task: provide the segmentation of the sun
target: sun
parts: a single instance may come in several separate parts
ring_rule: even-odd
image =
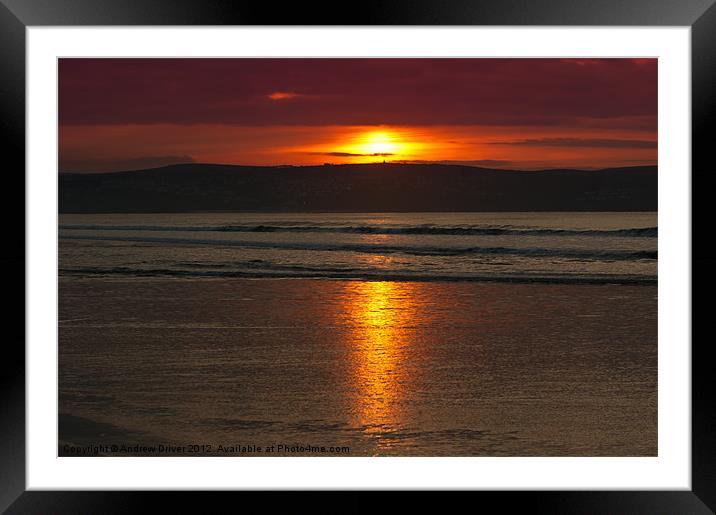
[[[363,163],[389,161],[393,162],[412,158],[416,152],[422,149],[426,144],[416,141],[412,134],[403,130],[384,127],[356,127],[351,132],[343,135],[341,144],[337,142],[329,147],[314,147],[310,149],[312,152],[325,153],[332,156],[344,158],[348,163]]]
[[[399,144],[395,141],[395,137],[389,133],[381,131],[379,132],[371,132],[366,135],[364,141],[359,144],[361,151],[361,153],[371,155],[393,155],[399,153]]]

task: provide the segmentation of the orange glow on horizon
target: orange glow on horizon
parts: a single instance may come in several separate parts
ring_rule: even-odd
[[[348,164],[386,162],[460,162],[495,168],[523,169],[560,168],[591,168],[653,164],[657,162],[657,148],[602,147],[513,145],[509,142],[543,138],[558,139],[581,138],[587,140],[649,140],[652,136],[644,131],[590,127],[568,130],[563,127],[449,126],[315,126],[247,127],[246,126],[201,125],[172,125],[60,126],[60,169],[65,171],[86,170],[124,170],[148,167],[144,162],[165,159],[181,162],[216,163],[246,165],[297,165]]]

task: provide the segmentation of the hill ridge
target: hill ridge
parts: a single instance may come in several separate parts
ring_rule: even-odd
[[[197,163],[186,163],[150,169],[99,173],[59,173],[59,205],[61,213],[102,213],[220,211],[333,211],[337,212],[536,211],[655,211],[657,207],[657,166],[620,167],[595,170],[556,169],[532,171],[496,169],[454,164],[402,164],[393,163],[298,166],[261,166]]]

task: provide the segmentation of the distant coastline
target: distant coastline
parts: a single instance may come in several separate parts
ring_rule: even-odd
[[[657,211],[658,169],[656,165],[584,171],[563,169],[532,171],[505,170],[446,164],[398,164],[394,163],[310,166],[280,166],[274,167],[204,164],[191,163],[151,169],[104,173],[59,173],[59,212],[68,213],[236,212],[495,212],[548,211],[622,211],[626,212]]]

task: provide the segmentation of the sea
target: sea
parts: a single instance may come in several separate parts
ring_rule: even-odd
[[[657,213],[224,213],[59,215],[59,455],[354,456],[653,456],[657,454]]]
[[[60,250],[60,274],[77,276],[192,277],[244,277],[327,278],[384,280],[511,281],[528,282],[655,283],[657,274],[657,213],[435,213],[337,214],[331,213],[213,214],[190,214],[61,215],[59,228]]]

